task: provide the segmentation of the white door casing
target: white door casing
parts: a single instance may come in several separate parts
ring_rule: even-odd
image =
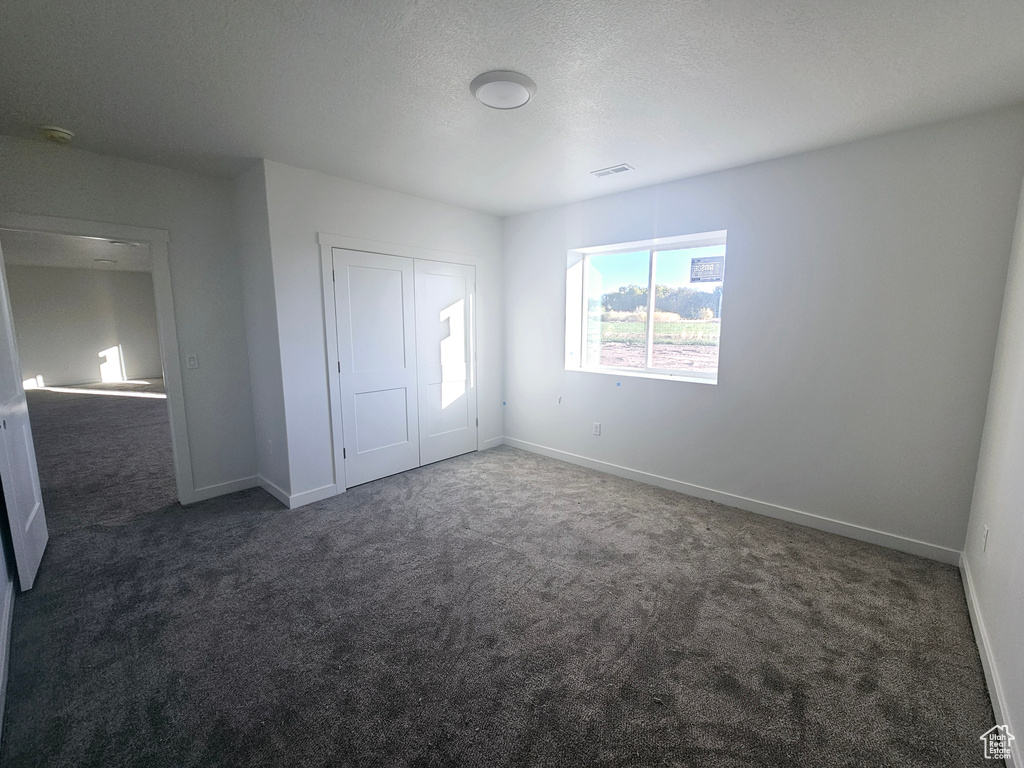
[[[477,406],[474,358],[473,318],[475,295],[475,270],[472,266],[417,259],[415,263],[415,287],[420,449],[420,464],[428,464],[478,449]]]
[[[0,252],[0,472],[20,587],[23,591],[30,589],[34,582],[48,538],[27,404],[23,387],[3,260]]]
[[[346,486],[349,487],[420,466],[419,447],[413,261],[406,258],[334,248],[333,253],[334,284]]]
[[[168,231],[127,225],[54,217],[0,212],[0,227],[4,228],[143,243],[148,245],[153,262],[152,274],[162,369],[167,397],[174,467],[178,497],[182,504],[189,504],[224,493],[223,486],[195,487],[187,428],[183,390],[182,361],[178,346],[168,246],[170,238]]]

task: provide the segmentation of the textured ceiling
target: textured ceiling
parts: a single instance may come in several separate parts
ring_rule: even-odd
[[[5,265],[14,265],[145,272],[152,271],[152,261],[148,246],[96,238],[16,230],[0,229],[0,247]],[[95,259],[110,259],[115,263],[96,262]]]
[[[538,208],[773,157],[1024,100],[1024,2],[1020,0],[605,0],[449,0],[352,0],[0,0],[0,132],[27,136],[35,125],[48,122],[72,129],[80,148],[203,172],[231,175],[262,157],[499,214]],[[538,83],[537,95],[523,110],[491,111],[471,98],[467,85],[479,73],[498,68],[522,71]],[[636,171],[596,180],[588,171],[625,162]]]

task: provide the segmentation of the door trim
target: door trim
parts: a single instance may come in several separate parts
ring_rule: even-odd
[[[344,445],[339,368],[336,307],[334,291],[333,262],[333,249],[338,248],[375,254],[474,266],[478,273],[484,260],[471,254],[459,253],[389,242],[318,232],[317,236],[321,255],[321,283],[324,311],[326,372],[329,392],[334,475],[334,496],[346,491],[346,479],[343,455]],[[474,342],[472,363],[474,372],[478,376],[475,341],[478,337],[477,322],[479,311],[478,306],[473,313],[471,331]],[[479,427],[477,433],[477,450],[480,450]],[[479,384],[474,396],[478,398]],[[476,407],[479,414],[479,399]]]
[[[204,499],[194,486],[185,412],[181,363],[178,344],[168,252],[169,233],[164,230],[109,223],[53,217],[0,212],[0,228],[141,242],[148,244],[153,262],[152,276],[156,309],[158,338],[168,407],[173,459],[178,498],[183,505]]]

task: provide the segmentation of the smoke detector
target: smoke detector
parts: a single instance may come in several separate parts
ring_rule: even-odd
[[[65,145],[70,144],[75,134],[69,130],[55,126],[48,126],[40,126],[39,130],[43,138],[48,141],[58,144]]]

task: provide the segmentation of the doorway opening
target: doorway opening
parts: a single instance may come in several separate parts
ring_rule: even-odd
[[[51,530],[57,531],[94,523],[109,524],[178,502],[189,503],[193,488],[185,429],[180,367],[170,287],[166,232],[123,226],[35,217],[0,216],[0,264],[5,270],[22,379],[34,434],[35,452]]]

